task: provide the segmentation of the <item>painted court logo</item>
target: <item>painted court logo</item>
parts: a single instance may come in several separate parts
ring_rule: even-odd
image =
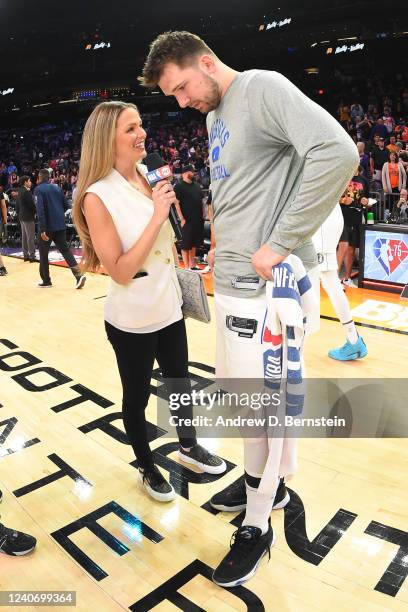
[[[381,265],[387,276],[390,276],[404,261],[408,256],[408,245],[402,240],[383,238],[377,238],[372,246],[374,255],[380,265]]]

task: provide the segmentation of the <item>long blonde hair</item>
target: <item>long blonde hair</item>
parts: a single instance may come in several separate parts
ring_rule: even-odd
[[[73,208],[73,220],[82,244],[82,251],[81,268],[83,272],[88,270],[95,271],[100,267],[100,262],[93,246],[85,216],[83,212],[83,202],[86,191],[90,185],[107,176],[114,166],[115,156],[114,144],[117,121],[120,114],[127,108],[132,108],[138,111],[137,107],[133,104],[120,101],[102,102],[94,108],[85,125],[82,137],[81,154],[78,178]]]

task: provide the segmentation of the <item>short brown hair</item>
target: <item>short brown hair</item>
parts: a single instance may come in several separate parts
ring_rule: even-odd
[[[173,62],[181,68],[193,63],[196,58],[201,54],[207,53],[216,57],[215,54],[199,36],[186,31],[169,31],[159,35],[151,44],[148,55],[143,68],[142,76],[137,78],[144,87],[155,87],[159,80],[164,67],[166,63]]]

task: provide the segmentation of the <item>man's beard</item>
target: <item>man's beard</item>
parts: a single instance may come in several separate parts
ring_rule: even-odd
[[[204,98],[203,98],[202,102],[206,107],[206,109],[199,112],[207,113],[217,108],[220,103],[222,98],[220,88],[218,84],[215,79],[208,75],[202,72],[204,81],[208,87],[208,92]]]

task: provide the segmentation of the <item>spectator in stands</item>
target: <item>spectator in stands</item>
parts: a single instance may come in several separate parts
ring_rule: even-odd
[[[378,134],[382,139],[388,138],[389,134],[387,127],[384,124],[384,122],[382,118],[378,118],[375,125],[373,127],[371,131],[371,139],[373,139],[375,134]]]
[[[388,135],[392,133],[393,133],[395,126],[395,121],[393,117],[391,116],[390,109],[385,107],[384,110],[383,120],[384,124],[387,129],[388,133]]]
[[[366,113],[360,121],[356,120],[356,126],[357,136],[363,141],[369,140],[373,123],[370,119]]]
[[[174,189],[177,199],[176,208],[181,221],[183,238],[182,241],[182,254],[184,265],[186,269],[199,270],[195,263],[196,248],[202,246],[204,225],[203,212],[203,204],[204,194],[202,188],[195,180],[195,168],[190,164],[182,168],[182,180],[175,185]]]
[[[360,103],[359,103],[355,101],[351,106],[351,112],[350,112],[352,120],[357,120],[357,118],[362,118],[364,114],[364,112],[363,108]]]
[[[404,143],[403,143],[400,141],[396,141],[395,146],[395,151],[397,154],[399,156],[402,150],[403,151],[404,149]]]
[[[405,120],[400,120],[402,121],[399,121],[394,130],[397,137],[397,138],[405,143],[408,142],[408,126],[405,125]]]
[[[405,150],[401,150],[398,156],[399,160],[399,162],[403,164],[404,169],[408,176],[408,152]]]
[[[0,187],[3,187],[3,189],[6,189],[8,185],[8,178],[7,167],[6,165],[3,161],[0,165]]]
[[[396,205],[396,208],[398,212],[398,216],[400,220],[407,220],[408,218],[408,214],[407,189],[401,189],[400,196],[399,200]]]
[[[369,157],[365,152],[365,143],[361,141],[357,142],[357,148],[359,153],[360,159],[360,166],[362,167],[364,176],[368,179],[369,173]]]
[[[40,265],[40,274],[42,281],[37,285],[41,288],[48,288],[52,286],[49,270],[49,266],[48,255],[51,243],[53,241],[67,263],[76,280],[76,289],[80,289],[85,285],[86,278],[80,271],[74,256],[69,248],[66,238],[66,231],[65,212],[69,207],[65,196],[60,188],[56,185],[50,183],[49,177],[49,173],[47,169],[40,169],[38,177],[38,184],[34,191],[34,195],[38,220]]]
[[[382,170],[384,163],[388,162],[389,154],[385,147],[384,138],[379,138],[378,142],[378,146],[374,147],[371,152],[370,159],[370,168],[373,179],[377,184],[377,188],[382,187]]]
[[[19,187],[16,202],[16,210],[21,227],[22,246],[24,261],[35,262],[35,217],[36,209],[33,196],[31,190],[32,185],[30,177],[27,175],[23,175],[19,180]]]
[[[344,104],[343,100],[341,100],[339,107],[337,112],[338,114],[339,121],[343,128],[348,131],[349,125],[350,119],[351,121],[350,109],[348,105]]]
[[[392,214],[394,209],[393,202],[396,198],[391,195],[401,192],[406,186],[406,173],[403,164],[398,159],[396,152],[389,152],[389,161],[385,162],[382,169],[382,184],[384,192],[387,196],[387,207]]]
[[[386,147],[386,149],[390,152],[394,152],[398,154],[398,148],[396,142],[396,137],[393,135],[392,134],[389,138],[389,143]]]
[[[18,172],[16,165],[15,166],[14,161],[10,161],[7,169],[7,173],[9,177],[9,185],[12,186],[15,181],[15,177],[17,176],[17,172]]]

